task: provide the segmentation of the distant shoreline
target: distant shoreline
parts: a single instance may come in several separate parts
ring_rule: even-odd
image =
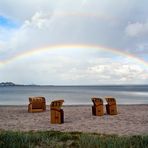
[[[51,86],[55,87],[53,86],[58,87],[118,87],[118,86],[122,87],[123,86],[124,87],[129,86],[127,87],[132,86],[148,86],[148,84],[100,84],[102,85],[93,84],[89,85],[91,84],[79,85],[81,84],[69,85],[71,84],[68,85],[64,84],[66,85],[59,84],[55,84],[51,85],[53,84],[49,85],[51,84],[44,85],[40,84],[42,85],[38,84],[16,84],[12,82],[2,82],[0,83],[0,87],[3,86],[1,87],[10,86],[35,86],[41,87],[44,86],[42,87],[46,86],[44,87],[48,86],[46,87]]]

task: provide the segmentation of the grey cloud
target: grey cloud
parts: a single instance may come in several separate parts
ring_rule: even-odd
[[[28,22],[33,24],[37,23],[35,27],[43,26],[47,30],[38,31],[39,28],[34,28],[30,26],[30,30],[32,30],[31,35],[37,43],[40,42],[44,42],[42,39],[44,38],[45,44],[56,43],[61,43],[65,42],[78,43],[78,42],[85,43],[99,44],[114,48],[118,48],[123,50],[128,48],[134,49],[137,42],[137,39],[136,41],[129,38],[124,34],[124,31],[127,26],[129,22],[132,22],[144,20],[147,18],[146,12],[148,12],[146,5],[147,1],[143,0],[140,4],[137,0],[126,1],[128,0],[121,1],[117,1],[117,0],[110,2],[106,0],[104,1],[81,1],[83,2],[75,1],[69,1],[65,0],[61,2],[59,1],[44,1],[38,0],[37,2],[33,1],[26,1],[22,2],[14,1],[14,5],[10,5],[10,1],[1,2],[2,12],[6,12],[9,7],[17,14],[20,15],[17,11],[22,12],[15,8],[17,7],[23,11],[22,15],[24,15],[23,21],[29,20],[34,18],[40,11],[43,15],[38,18],[38,23],[36,19]],[[52,14],[52,24],[49,24],[49,17],[45,14]],[[72,14],[70,15],[58,17],[57,14]],[[6,13],[11,16],[13,16],[13,13]],[[27,10],[22,8],[27,7]],[[17,18],[15,14],[14,13],[14,17]],[[45,26],[44,20],[47,24]],[[74,16],[73,13],[78,15]],[[21,15],[20,18],[23,18]],[[49,36],[52,34],[52,37]]]
[[[137,56],[144,56],[145,60],[147,60],[147,32],[148,11],[147,6],[148,2],[145,0],[140,1],[138,0],[119,0],[110,1],[106,0],[94,0],[93,2],[89,0],[78,1],[66,0],[58,1],[44,0],[29,0],[23,1],[13,0],[0,1],[0,14],[11,18],[15,21],[19,21],[21,26],[9,32],[3,28],[0,28],[0,60],[8,59],[18,54],[32,50],[32,49],[41,48],[51,45],[58,44],[98,44],[103,45],[109,48],[116,48],[122,52],[127,51]],[[29,60],[27,73],[25,69],[25,63],[10,64],[15,70],[10,77],[8,74],[13,69],[7,66],[2,70],[6,71],[0,74],[1,79],[9,78],[7,80],[15,79],[19,82],[24,79],[24,80],[29,79],[37,82],[37,83],[55,82],[51,80],[59,81],[61,83],[93,83],[112,83],[116,82],[127,83],[127,81],[133,83],[143,83],[147,81],[146,72],[145,70],[130,64],[126,67],[126,63],[122,62],[122,58],[118,57],[109,53],[93,52],[95,53],[85,52],[80,53],[77,51],[72,54],[68,54],[64,56],[59,56],[63,53],[56,54],[58,53],[48,54],[51,61],[46,58],[42,60],[39,58],[36,64],[31,63],[34,59]],[[17,71],[21,71],[21,79],[15,78]],[[34,56],[31,58],[35,58],[39,56]],[[40,67],[38,71],[37,64]],[[60,62],[56,62],[57,58]],[[43,79],[43,72],[45,76]],[[49,79],[49,74],[51,79]],[[42,82],[40,80],[42,77]],[[138,78],[136,78],[138,74]]]
[[[0,14],[3,15],[7,16],[14,19],[14,20],[23,21],[33,16],[36,12],[40,11],[51,12],[49,11],[53,12],[53,10],[56,6],[54,5],[57,4],[49,0],[43,0],[45,1],[39,0],[33,0],[31,1],[27,0],[23,1],[13,0],[4,0],[6,1],[1,1],[0,4]]]
[[[144,35],[148,35],[148,22],[144,23],[141,23],[138,22],[130,24],[126,27],[126,30],[125,30],[128,36],[129,35],[131,37],[138,37]]]
[[[100,58],[100,60],[87,52],[83,55],[83,51],[75,50],[71,51],[61,50],[61,52],[54,51],[42,53],[39,57],[36,55],[24,58],[23,60],[19,59],[9,64],[5,65],[5,67],[1,68],[0,78],[3,79],[7,78],[10,81],[14,81],[18,83],[29,83],[48,84],[113,84],[117,83],[118,84],[141,83],[145,83],[148,78],[147,71],[140,66],[135,63],[131,63],[127,62],[123,59],[120,61],[113,60],[115,57],[109,58]],[[81,56],[77,56],[80,52]],[[19,71],[19,77],[16,77],[18,74]],[[76,51],[77,55],[75,53]]]

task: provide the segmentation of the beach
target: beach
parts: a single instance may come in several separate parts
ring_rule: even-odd
[[[95,133],[106,134],[129,135],[133,135],[148,134],[148,106],[147,104],[145,105],[118,105],[118,114],[116,115],[106,115],[104,106],[104,116],[93,116],[92,113],[91,105],[71,105],[63,106],[64,114],[64,123],[62,124],[51,124],[50,121],[50,108],[51,107],[47,106],[47,110],[45,112],[35,113],[28,113],[28,107],[26,106],[0,106],[0,130],[26,131],[47,131],[51,130],[60,131],[65,131],[72,132],[70,131],[84,132]]]

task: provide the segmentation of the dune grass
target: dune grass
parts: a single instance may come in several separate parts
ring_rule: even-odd
[[[126,136],[108,135],[95,134],[88,133],[72,132],[68,132],[48,131],[36,132],[32,131],[28,132],[24,132],[4,131],[0,131],[0,148],[41,148],[48,148],[46,147],[53,148],[103,148],[148,148],[148,135]]]

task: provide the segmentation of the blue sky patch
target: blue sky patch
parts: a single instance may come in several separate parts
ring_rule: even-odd
[[[18,27],[18,23],[15,22],[10,19],[7,18],[3,16],[0,16],[0,26],[4,27],[5,28],[10,29],[17,28]]]

